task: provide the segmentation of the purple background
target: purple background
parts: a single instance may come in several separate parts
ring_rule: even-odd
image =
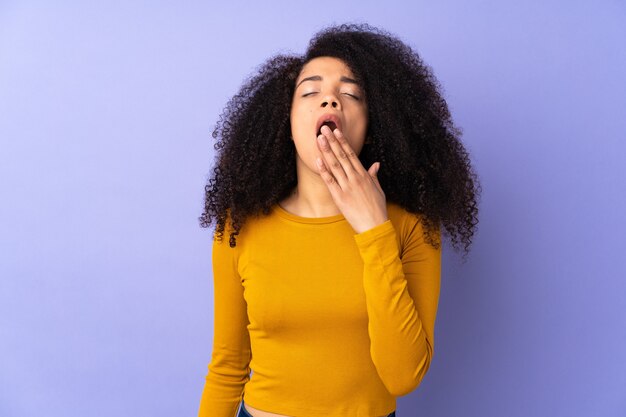
[[[466,264],[448,247],[444,249],[443,280],[433,365],[418,390],[398,400],[398,416],[626,416],[626,280],[625,256],[626,56],[626,8],[622,1],[576,2],[465,1],[421,2],[320,2],[298,5],[293,2],[175,2],[53,2],[2,1],[0,12],[0,416],[195,416],[212,347],[211,231],[199,227],[197,218],[203,208],[203,188],[213,160],[211,130],[223,106],[257,65],[276,52],[303,52],[311,35],[329,23],[366,22],[390,30],[416,49],[436,73],[482,183],[481,221],[472,254]]]

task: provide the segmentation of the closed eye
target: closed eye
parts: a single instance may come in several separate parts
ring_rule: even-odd
[[[357,100],[359,100],[361,99],[357,96],[349,93],[343,93]],[[309,92],[311,93],[303,94],[302,97],[306,97],[313,94],[315,94],[318,92]]]

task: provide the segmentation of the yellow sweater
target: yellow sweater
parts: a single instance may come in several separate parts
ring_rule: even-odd
[[[321,218],[307,218],[294,215],[276,204],[269,215],[249,218],[237,238],[237,247],[229,248],[227,228],[221,243],[214,239],[212,252],[214,289],[214,332],[212,356],[200,404],[199,417],[235,417],[241,400],[255,408],[282,415],[302,417],[375,417],[389,414],[396,409],[396,397],[410,393],[418,386],[429,368],[433,355],[435,321],[440,289],[441,252],[424,241],[420,217],[408,212],[398,205],[387,201],[388,221],[357,235],[342,214]]]

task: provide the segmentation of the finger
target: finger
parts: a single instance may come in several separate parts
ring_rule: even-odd
[[[370,176],[374,182],[379,188],[381,187],[378,178],[377,174],[378,174],[380,167],[380,162],[375,162],[375,163],[371,165],[370,169],[367,171]]]
[[[380,167],[380,162],[376,162],[372,164],[369,169],[368,172],[372,177],[376,177],[379,171]]]
[[[323,126],[322,131],[327,139],[333,152],[335,157],[339,162],[348,180],[352,179],[356,173],[353,164],[352,165],[350,154],[356,155],[350,147],[346,139],[337,128],[333,131],[327,126]],[[338,132],[339,136],[336,136]]]
[[[345,188],[349,180],[345,170],[344,164],[347,164],[347,156],[343,150],[341,150],[336,138],[327,126],[323,126],[322,129],[321,140],[318,140],[319,147],[322,152],[322,156],[327,167],[333,175],[341,187],[341,188]],[[341,155],[334,154],[338,151]]]
[[[329,189],[334,198],[341,192],[341,188],[334,177],[330,172],[325,164],[321,158],[317,157],[316,162],[320,175]]]
[[[362,175],[366,173],[366,170],[359,159],[357,154],[351,147],[349,142],[341,131],[337,127],[333,132],[336,139],[338,143],[341,147],[345,153],[350,164],[352,168],[352,171],[347,171],[349,176],[354,173],[357,173]]]

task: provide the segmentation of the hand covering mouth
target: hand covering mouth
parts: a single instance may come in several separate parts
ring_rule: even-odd
[[[318,120],[316,126],[316,136],[319,136],[321,133],[321,127],[326,124],[333,132],[336,127],[342,130],[342,126],[341,121],[338,116],[331,114],[323,114]]]

